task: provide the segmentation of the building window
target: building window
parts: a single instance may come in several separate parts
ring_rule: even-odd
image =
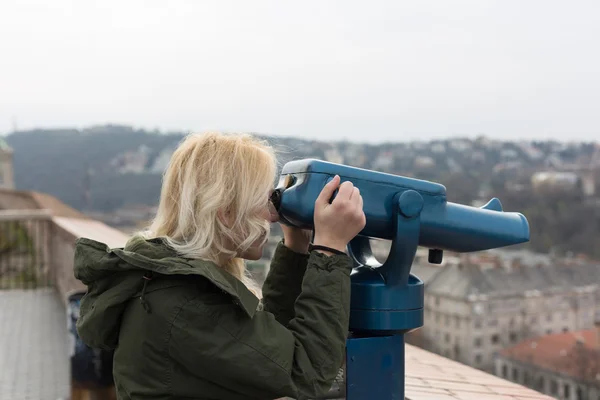
[[[569,331],[568,327],[563,327],[563,333],[567,333]]]
[[[558,392],[558,386],[557,381],[553,379],[550,386],[551,394],[556,395]]]
[[[492,344],[498,344],[499,342],[499,336],[498,334],[494,334],[493,336],[492,334],[491,340]]]
[[[474,328],[477,329],[481,329],[482,327],[482,323],[481,319],[475,319],[474,322]]]
[[[494,327],[498,325],[498,323],[497,319],[493,318],[494,319],[490,319],[489,324],[489,326]]]
[[[460,328],[460,318],[457,316],[455,316],[455,324],[456,328]]]
[[[532,324],[536,324],[537,322],[537,318],[536,316],[532,316],[530,319],[530,323]]]
[[[537,383],[537,387],[538,391],[544,391],[544,379],[542,375],[540,378],[539,376]]]
[[[517,341],[517,334],[516,332],[512,332],[509,334],[510,340],[513,343]]]
[[[435,305],[438,306],[440,305],[440,299],[441,298],[437,297],[435,299]]]
[[[440,321],[440,313],[436,313],[435,315],[435,319],[436,323]]]
[[[512,371],[512,379],[514,382],[518,382],[518,372],[517,368],[513,368]]]
[[[563,387],[563,390],[564,398],[569,399],[570,397],[570,385],[566,383],[565,383]]]
[[[577,391],[577,400],[584,400],[583,391],[580,386],[579,388],[578,386]]]
[[[445,334],[445,339],[446,343],[450,343],[450,334],[448,333]]]
[[[502,368],[502,377],[504,378],[508,378],[508,369],[506,365],[503,365]]]
[[[446,326],[450,326],[450,317],[451,316],[447,315],[445,317],[445,324]]]
[[[482,358],[481,354],[477,354],[475,357],[475,361],[476,365],[480,365],[482,360]]]
[[[474,339],[474,344],[476,348],[477,348],[481,347],[482,343],[482,341],[480,337],[478,337]]]
[[[550,314],[547,314],[547,321],[550,322],[552,321],[552,314],[548,313]]]

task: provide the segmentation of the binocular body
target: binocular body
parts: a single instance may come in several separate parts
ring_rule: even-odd
[[[419,234],[419,246],[435,249],[463,252],[470,252],[502,247],[529,241],[529,226],[526,218],[520,213],[504,213],[498,199],[493,199],[487,204],[480,208],[453,203],[446,200],[446,188],[441,184],[316,160],[308,159],[290,162],[283,167],[277,188],[280,198],[278,209],[283,223],[307,229],[313,229],[314,203],[326,183],[336,175],[340,176],[342,181],[350,181],[359,188],[364,201],[364,210],[366,217],[366,225],[360,235],[368,237],[393,240],[395,233],[395,196],[409,191],[420,195],[422,206],[419,212],[420,225]]]
[[[282,223],[306,229],[313,229],[315,201],[328,181],[338,174],[342,181],[350,181],[359,189],[363,199],[363,209],[366,216],[366,226],[349,244],[348,251],[356,264],[351,276],[352,287],[351,308],[351,330],[377,332],[406,332],[422,325],[423,283],[418,277],[409,273],[418,246],[430,248],[429,262],[441,263],[444,250],[459,252],[470,252],[502,247],[529,241],[529,226],[527,220],[521,213],[504,213],[500,201],[495,198],[480,208],[448,202],[446,198],[446,188],[441,184],[312,159],[305,159],[288,162],[282,169],[279,182],[272,198]],[[384,264],[380,264],[373,255],[368,237],[391,240],[392,244],[390,252]]]

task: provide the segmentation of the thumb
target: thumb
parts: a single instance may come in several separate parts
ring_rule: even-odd
[[[322,206],[329,204],[329,201],[338,187],[340,182],[340,177],[336,174],[333,179],[325,185],[318,197],[315,203]]]

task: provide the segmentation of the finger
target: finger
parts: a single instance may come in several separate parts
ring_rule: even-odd
[[[340,186],[336,199],[349,199],[352,194],[353,190],[353,184],[349,181],[344,181]]]
[[[358,187],[354,187],[352,192],[350,196],[350,200],[356,200],[356,198],[360,195],[360,191]]]
[[[358,205],[360,210],[362,211],[363,209],[363,199],[361,195],[359,195],[359,200]]]
[[[331,181],[326,184],[320,193],[316,200],[316,204],[325,205],[329,203],[329,199],[333,196],[333,194],[338,187],[340,182],[340,178],[337,174]]]

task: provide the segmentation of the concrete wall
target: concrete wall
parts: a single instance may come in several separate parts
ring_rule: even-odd
[[[62,301],[67,305],[67,298],[71,293],[79,291],[86,292],[86,286],[76,279],[74,275],[74,259],[75,241],[77,238],[74,234],[56,225],[53,226],[54,231],[51,240],[51,253],[52,277],[56,288]]]

